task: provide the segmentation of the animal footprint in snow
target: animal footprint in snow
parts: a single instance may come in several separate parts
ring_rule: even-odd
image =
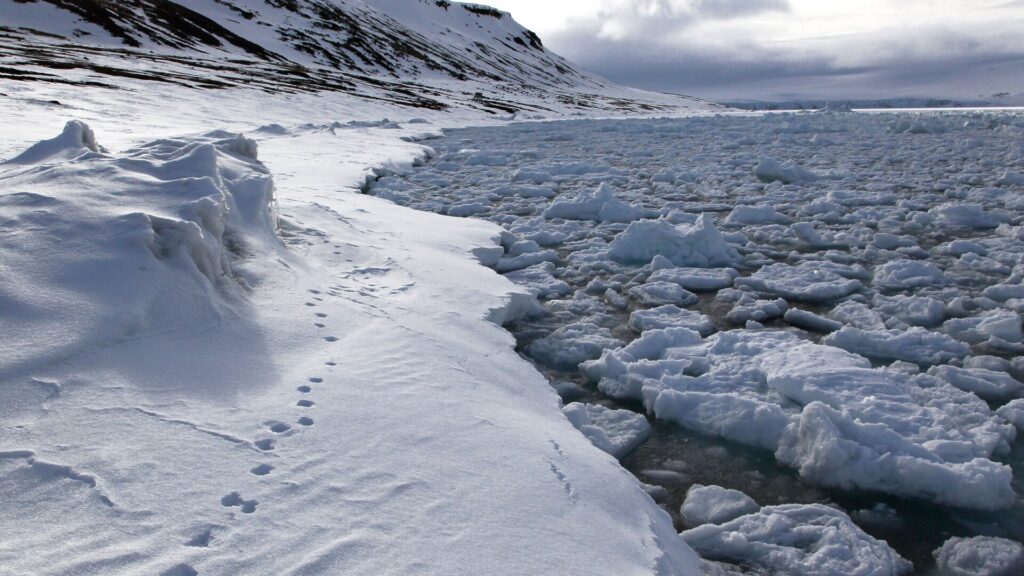
[[[312,426],[314,423],[313,419],[308,417],[300,417],[298,421],[299,424],[303,426]]]
[[[280,434],[285,432],[289,430],[291,426],[282,422],[275,422],[270,425],[270,430],[275,433]]]
[[[311,387],[307,385],[302,385],[297,388],[297,392],[304,393],[310,393],[311,391]]]
[[[260,476],[266,475],[270,473],[274,468],[274,466],[267,464],[259,464],[251,469],[250,472],[255,475]]]
[[[312,407],[315,403],[311,400],[302,399],[297,402],[297,406],[307,408]]]
[[[249,500],[243,499],[237,490],[221,498],[221,504],[226,507],[240,507],[242,512],[246,514],[250,514],[254,512],[258,503],[255,499]]]
[[[213,527],[207,527],[205,530],[194,536],[185,543],[186,546],[195,547],[209,547],[210,542],[213,540]]]
[[[269,439],[264,439],[254,442],[254,445],[261,450],[265,451],[269,451],[274,449],[275,440],[267,438]]]
[[[338,338],[334,336],[327,336],[323,338],[325,341],[333,343],[334,342],[338,341]]]
[[[322,383],[323,379],[320,377],[311,377],[307,379],[313,383]]]

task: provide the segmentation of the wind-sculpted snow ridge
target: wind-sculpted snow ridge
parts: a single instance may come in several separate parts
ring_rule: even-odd
[[[0,293],[4,305],[6,344],[0,352],[1,374],[22,373],[85,351],[81,346],[104,346],[131,337],[156,322],[203,326],[232,313],[232,302],[260,278],[246,272],[245,256],[277,245],[274,187],[270,173],[257,159],[257,143],[238,134],[215,131],[196,138],[159,140],[113,156],[98,145],[91,129],[79,121],[69,121],[60,136],[38,143],[0,166],[5,277]],[[64,327],[59,333],[37,330],[40,324]]]
[[[638,410],[734,449],[738,444],[771,456],[805,486],[823,487],[835,498],[878,498],[913,517],[921,502],[944,507],[944,526],[957,526],[957,516],[970,509],[1017,540],[1024,536],[1008,518],[1021,509],[1012,469],[1020,460],[1015,444],[1024,387],[1022,312],[1024,308],[1024,187],[1007,175],[1024,169],[1020,137],[1024,121],[1018,113],[864,114],[840,113],[652,120],[557,122],[455,131],[431,144],[436,154],[410,175],[379,178],[371,192],[408,207],[493,221],[506,229],[496,269],[530,290],[540,306],[532,315],[510,325],[523,353],[545,372],[567,400]],[[641,446],[622,461],[669,492],[669,505],[690,482],[729,484],[775,498],[761,480],[743,480],[744,474],[704,478],[706,466],[673,460],[654,476],[640,464],[658,456]],[[907,527],[916,537],[893,542],[926,569],[945,536],[927,520]],[[584,418],[578,406],[567,413],[598,445],[607,446],[612,438]],[[656,439],[672,428],[655,425],[648,442],[662,450],[682,443]]]
[[[187,1],[155,0],[72,2],[61,0],[0,0],[0,58],[4,59],[0,79],[121,87],[124,77],[201,88],[256,88],[269,92],[340,92],[405,106],[441,110],[454,106],[489,114],[593,112],[642,113],[704,112],[724,108],[695,98],[644,92],[620,87],[580,69],[546,49],[536,35],[515,22],[510,14],[479,5],[433,0],[209,0]]]

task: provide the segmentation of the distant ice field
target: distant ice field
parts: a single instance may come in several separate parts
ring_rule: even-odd
[[[886,539],[921,572],[932,562],[931,553],[951,535],[1024,538],[1024,457],[1016,441],[1024,399],[1024,329],[1024,115],[1018,111],[972,112],[821,113],[674,119],[543,122],[450,131],[445,138],[423,142],[435,152],[426,164],[408,175],[383,175],[372,184],[372,194],[419,210],[488,220],[503,226],[503,253],[489,264],[537,297],[532,315],[511,325],[522,354],[542,369],[568,405],[570,418],[595,444],[615,454],[645,482],[685,529],[677,510],[687,487],[697,482],[741,489],[765,506],[796,501],[840,504],[867,533]],[[622,414],[603,411],[595,405],[647,414],[652,428]]]

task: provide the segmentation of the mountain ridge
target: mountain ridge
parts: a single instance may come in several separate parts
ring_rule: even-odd
[[[667,112],[714,107],[705,101],[683,96],[658,94],[624,88],[583,70],[546,49],[538,36],[515,22],[510,14],[479,4],[432,0],[179,0],[0,0],[5,17],[0,29],[0,78],[67,82],[66,74],[55,75],[50,71],[86,71],[90,82],[109,83],[109,76],[125,76],[211,88],[245,85],[272,91],[306,90],[341,91],[369,97],[383,97],[408,106],[442,109],[453,103],[495,114],[528,111],[564,111]]]

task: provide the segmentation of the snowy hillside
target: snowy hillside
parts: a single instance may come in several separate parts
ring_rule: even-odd
[[[644,92],[620,87],[584,71],[545,49],[539,37],[516,23],[510,15],[485,6],[436,0],[155,0],[71,2],[60,0],[0,0],[0,77],[117,85],[119,76],[201,87],[251,86],[270,91],[337,91],[424,108],[442,109],[455,105],[497,113],[564,110],[621,112],[706,110],[715,106],[693,98]]]

